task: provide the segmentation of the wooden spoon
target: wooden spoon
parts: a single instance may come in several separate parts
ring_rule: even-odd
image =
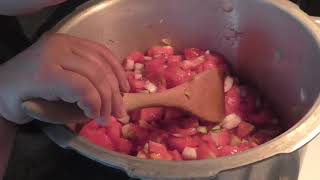
[[[206,121],[214,122],[218,122],[222,121],[225,115],[224,112],[224,95],[223,82],[218,71],[213,69],[204,72],[197,75],[191,80],[174,88],[157,93],[127,93],[123,95],[123,99],[127,111],[129,112],[140,108],[153,107],[157,107],[161,106],[178,108],[195,115]],[[60,101],[48,101],[41,99],[33,99],[22,102],[22,106],[24,111],[33,118],[47,122],[54,123],[79,122],[89,120],[76,105]]]

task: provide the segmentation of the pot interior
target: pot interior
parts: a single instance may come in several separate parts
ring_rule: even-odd
[[[235,71],[243,80],[258,88],[261,92],[271,103],[274,109],[279,115],[283,126],[288,129],[299,120],[311,107],[318,95],[320,84],[314,83],[312,79],[318,79],[320,75],[319,67],[320,63],[317,59],[319,52],[313,38],[302,25],[297,23],[294,18],[275,7],[262,1],[249,0],[245,3],[235,0],[190,0],[186,1],[170,0],[163,1],[151,0],[123,0],[119,1],[112,1],[96,7],[78,17],[78,20],[66,26],[62,31],[102,43],[109,47],[121,60],[132,50],[145,50],[149,47],[159,44],[162,38],[169,38],[177,50],[189,47],[196,47],[216,51],[224,55]]]
[[[278,113],[283,128],[288,129],[298,122],[311,108],[317,99],[320,88],[320,83],[312,82],[320,78],[319,46],[314,37],[304,25],[298,22],[296,18],[285,12],[278,6],[274,6],[275,2],[264,0],[260,1],[254,0],[249,0],[245,2],[238,0],[161,0],[116,0],[104,2],[85,10],[59,26],[58,31],[100,42],[109,48],[122,60],[132,50],[145,50],[154,45],[158,45],[163,38],[168,38],[173,42],[173,46],[179,51],[188,47],[194,47],[211,50],[223,54],[231,65],[235,73],[244,81],[259,89],[262,95],[270,101],[273,110]],[[290,5],[286,2],[286,8],[296,8]]]

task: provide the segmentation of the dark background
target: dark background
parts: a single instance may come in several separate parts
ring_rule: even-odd
[[[79,180],[92,179],[96,180],[117,179],[130,179],[123,173],[114,169],[105,167],[79,155],[69,150],[62,149],[50,141],[36,128],[30,125],[20,127],[16,140],[5,178],[5,180],[64,180],[75,179]],[[20,25],[15,17],[0,16],[0,23],[3,25],[0,29],[0,63],[7,60],[30,45],[34,41],[44,32],[49,29],[70,12],[79,5],[87,0],[70,0],[59,6],[47,19],[40,27],[33,37],[28,39],[24,34]],[[302,10],[313,16],[320,16],[320,0],[291,0],[300,6]]]

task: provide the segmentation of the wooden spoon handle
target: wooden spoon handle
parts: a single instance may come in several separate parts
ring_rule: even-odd
[[[42,99],[32,99],[30,100],[24,101],[22,104],[22,108],[27,115],[35,119],[37,119],[46,122],[58,124],[81,122],[87,121],[88,119],[84,114],[82,110],[75,104],[68,103],[61,101],[49,101]]]
[[[68,103],[61,101],[49,101],[42,99],[32,99],[23,102],[22,105],[23,110],[31,117],[40,120],[47,122],[60,124],[64,123],[68,123],[79,122],[89,120],[84,114],[82,110],[75,104]],[[167,97],[169,93],[155,93],[151,94],[141,93],[128,93],[123,95],[123,100],[125,105],[126,111],[130,112],[136,109],[147,107],[161,106],[170,104]]]

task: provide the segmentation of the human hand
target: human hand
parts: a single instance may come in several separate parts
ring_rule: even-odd
[[[80,109],[82,109],[85,115],[91,119],[98,119],[100,123],[105,123],[111,114],[117,117],[127,117],[123,104],[122,98],[120,91],[128,92],[130,87],[127,81],[125,73],[117,60],[106,47],[97,43],[67,35],[59,34],[54,34],[43,37],[32,46],[9,61],[0,67],[0,115],[13,122],[20,124],[26,123],[32,120],[22,110],[21,103],[25,100],[32,98],[42,98],[50,101],[55,100],[61,100],[71,103],[76,103]]]
[[[47,7],[57,5],[66,1],[68,0],[1,0],[0,3],[0,14],[3,15],[16,15],[30,13],[35,11],[40,10]]]

